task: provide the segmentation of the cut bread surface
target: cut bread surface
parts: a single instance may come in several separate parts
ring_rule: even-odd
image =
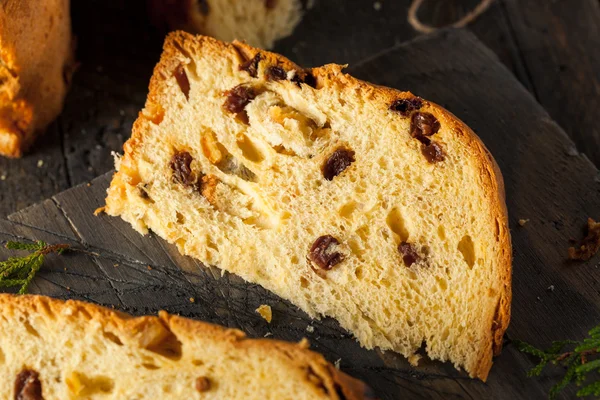
[[[360,400],[369,398],[370,389],[361,382],[340,372],[319,354],[308,350],[308,344],[305,340],[297,344],[267,339],[247,339],[241,331],[191,320],[160,312],[158,316],[135,317],[91,304],[75,301],[62,301],[40,296],[17,296],[2,294],[0,298],[0,367],[0,397],[4,399],[58,400],[71,399],[274,399],[301,399]]]
[[[64,100],[74,68],[73,49],[69,9],[69,0],[6,0],[0,3],[0,155],[20,157],[33,141],[62,110]]]
[[[302,16],[302,8],[300,0],[150,0],[152,19],[159,25],[165,24],[172,29],[181,29],[191,33],[199,33],[211,36],[224,41],[243,40],[252,45],[265,48],[272,48],[276,40],[289,36],[300,21]]]
[[[304,70],[283,57],[236,42],[228,44],[206,37],[177,32],[169,35],[152,79],[147,103],[135,124],[108,191],[106,212],[124,219],[143,235],[150,229],[177,246],[181,252],[259,284],[297,305],[312,317],[327,316],[335,318],[366,347],[397,351],[412,360],[422,344],[430,358],[450,361],[473,376],[486,380],[494,353],[498,353],[510,316],[511,284],[511,249],[501,175],[491,155],[471,130],[449,112],[409,93],[371,85],[344,74],[338,64]]]

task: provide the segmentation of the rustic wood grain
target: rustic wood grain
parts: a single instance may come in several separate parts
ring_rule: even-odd
[[[534,87],[534,93],[539,102],[546,108],[552,118],[558,122],[574,140],[578,149],[586,154],[596,165],[600,165],[600,129],[597,118],[597,111],[600,107],[600,2],[596,0],[530,0],[526,1],[514,0],[502,0]]]
[[[412,91],[445,106],[475,129],[495,156],[504,174],[514,247],[513,316],[503,354],[497,358],[487,384],[471,379],[448,364],[423,360],[418,368],[413,368],[399,354],[363,350],[334,320],[313,321],[295,307],[256,285],[245,283],[239,278],[179,255],[176,249],[153,235],[140,236],[118,218],[91,215],[102,204],[110,178],[110,173],[10,216],[11,222],[0,222],[0,240],[15,236],[52,242],[67,242],[84,251],[51,258],[31,289],[35,292],[63,298],[75,297],[115,307],[136,314],[154,312],[161,308],[187,316],[242,329],[252,336],[260,337],[268,333],[285,340],[297,340],[305,336],[332,362],[340,359],[343,370],[368,382],[382,399],[455,399],[466,398],[523,399],[544,398],[549,388],[561,374],[561,369],[548,370],[541,379],[528,378],[525,374],[534,362],[510,345],[510,338],[518,338],[542,347],[557,339],[583,337],[586,331],[600,321],[600,281],[596,266],[598,256],[586,263],[571,264],[565,261],[569,237],[579,237],[587,216],[598,216],[600,209],[598,170],[582,155],[570,155],[573,144],[568,137],[488,49],[466,31],[450,31],[395,47],[354,66],[349,72],[373,82]],[[267,324],[254,310],[261,304],[270,304],[274,311],[273,323]],[[531,220],[523,228],[516,223],[521,217]],[[572,398],[575,392],[569,389],[558,398]],[[7,257],[8,251],[0,248],[0,257]],[[305,331],[309,324],[315,328],[313,333]],[[402,71],[394,67],[403,63]]]

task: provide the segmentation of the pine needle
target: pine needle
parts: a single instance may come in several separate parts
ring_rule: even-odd
[[[70,246],[65,244],[49,245],[43,241],[39,241],[32,243],[27,243],[10,241],[6,243],[6,248],[13,250],[27,250],[32,252],[26,256],[20,257],[11,257],[7,260],[0,263],[0,287],[8,287],[21,286],[18,294],[25,294],[29,285],[43,264],[47,254],[52,253],[60,254]]]
[[[549,398],[553,399],[565,388],[571,384],[584,387],[577,392],[577,397],[600,396],[600,360],[599,356],[600,344],[600,325],[589,331],[589,337],[581,341],[566,340],[553,342],[548,349],[542,350],[522,341],[514,340],[513,344],[522,352],[533,356],[539,359],[539,363],[528,372],[528,376],[539,376],[548,364],[560,365],[565,368],[565,376],[549,390]]]

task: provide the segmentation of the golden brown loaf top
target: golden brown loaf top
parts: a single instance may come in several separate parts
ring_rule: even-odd
[[[304,340],[297,344],[268,339],[248,339],[241,331],[175,316],[162,311],[156,316],[135,317],[99,306],[78,301],[62,301],[42,296],[17,296],[2,294],[0,298],[0,367],[0,397],[4,399],[50,400],[77,399],[274,399],[303,399],[356,400],[369,399],[370,389],[361,382],[337,370],[319,354],[308,350],[308,342]]]
[[[431,358],[448,361],[485,381],[510,319],[511,283],[511,249],[502,177],[494,160],[477,136],[462,122],[440,106],[411,94],[366,83],[344,73],[338,64],[305,70],[281,56],[237,42],[229,44],[205,37],[176,32],[168,35],[162,56],[151,80],[149,97],[126,144],[108,193],[106,211],[127,221],[141,233],[155,232],[186,254],[257,283],[288,300],[315,318],[325,315],[335,318],[366,347],[397,351],[417,365],[421,346]]]
[[[0,3],[0,155],[20,157],[38,134],[42,133],[61,111],[74,67],[73,50],[69,9],[69,0],[5,0]]]

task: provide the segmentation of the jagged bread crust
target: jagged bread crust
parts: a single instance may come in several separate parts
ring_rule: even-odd
[[[411,119],[389,109],[397,99],[415,100],[415,95],[365,83],[341,72],[343,67],[332,64],[306,71],[283,57],[237,42],[229,44],[205,37],[176,32],[167,37],[162,58],[154,72],[145,109],[140,113],[108,192],[106,213],[121,216],[142,234],[151,229],[186,253],[258,283],[289,300],[314,317],[333,316],[365,346],[395,350],[412,359],[423,342],[430,357],[453,362],[474,377],[486,379],[510,319],[511,283],[511,249],[502,176],[493,158],[478,137],[456,117],[435,103],[423,100],[419,112],[433,115],[441,127],[433,138],[445,150],[445,160],[429,164],[419,149],[422,144],[408,133]],[[199,193],[174,183],[169,161],[172,154],[183,149],[193,153],[194,167],[213,179],[217,186]],[[325,233],[339,238],[344,260],[325,273],[306,257],[314,240]],[[246,121],[223,110],[221,106],[236,84],[251,85],[261,92],[246,107]],[[330,182],[323,179],[321,167],[331,152],[341,146],[354,150],[356,161]],[[214,163],[204,141],[215,141],[256,177],[237,177]],[[420,261],[407,266],[395,246],[407,241],[419,249]],[[191,87],[185,95],[173,73],[184,65]],[[269,67],[276,65],[288,73],[287,79],[268,79]],[[239,70],[260,52],[260,62],[255,71]],[[318,139],[303,138],[295,142],[294,135],[307,129]],[[306,80],[311,74],[316,79],[313,85],[294,81],[294,75]],[[269,137],[277,129],[290,137]],[[393,194],[385,191],[398,185]]]
[[[368,389],[363,383],[338,371],[319,354],[307,349],[308,344],[305,340],[298,344],[266,339],[247,339],[241,331],[179,317],[161,311],[158,316],[132,317],[123,313],[80,301],[62,301],[43,296],[17,296],[2,294],[0,298],[0,398],[15,398],[14,383],[17,375],[25,369],[38,372],[44,399],[242,399],[365,399],[365,393]],[[197,378],[207,382],[202,391],[197,389]]]
[[[38,134],[44,131],[46,127],[61,111],[74,66],[69,5],[69,0],[7,0],[0,3],[0,154],[11,157],[20,157]]]
[[[165,25],[171,29],[180,29],[192,33],[198,33],[211,36],[223,41],[243,40],[254,46],[265,48],[271,48],[276,40],[289,36],[301,19],[301,5],[299,0],[149,0],[150,13],[155,25],[160,26]]]

